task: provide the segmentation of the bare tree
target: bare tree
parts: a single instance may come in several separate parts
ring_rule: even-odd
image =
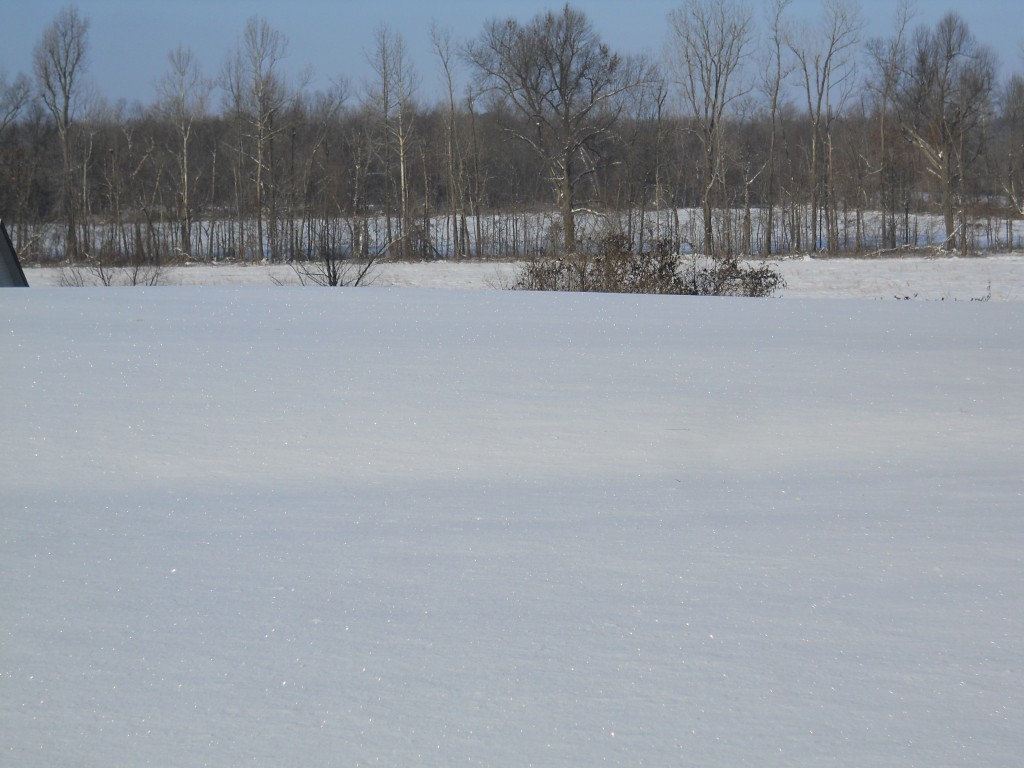
[[[6,73],[0,72],[0,139],[2,139],[7,127],[17,120],[22,111],[32,98],[32,86],[30,81],[23,73],[19,73],[13,80],[8,80]]]
[[[677,80],[683,100],[692,120],[690,127],[698,137],[702,151],[700,167],[701,201],[703,220],[703,252],[708,255],[716,254],[713,215],[717,203],[720,207],[724,202],[724,195],[715,195],[725,187],[725,164],[727,112],[732,104],[747,92],[746,84],[737,84],[738,70],[751,44],[752,18],[749,9],[731,0],[688,0],[669,15]]]
[[[880,200],[882,212],[881,223],[881,237],[883,247],[896,249],[896,173],[893,155],[893,143],[889,134],[889,120],[906,66],[907,54],[906,36],[911,14],[910,0],[900,0],[897,10],[893,35],[888,38],[877,38],[869,41],[868,52],[875,71],[870,81],[877,97],[878,141],[878,166],[874,171],[879,177]]]
[[[561,213],[564,249],[571,254],[577,250],[576,219],[580,184],[601,166],[601,141],[609,138],[620,115],[623,94],[649,80],[649,70],[637,60],[626,59],[612,52],[601,40],[584,14],[566,4],[561,11],[539,14],[524,25],[514,19],[488,21],[483,33],[466,48],[466,57],[476,71],[483,86],[493,92],[502,106],[518,119],[505,121],[504,129],[534,150],[549,170]]]
[[[386,192],[385,214],[386,238],[388,242],[398,244],[401,258],[408,258],[414,253],[410,193],[410,162],[415,124],[415,103],[414,96],[417,79],[402,36],[384,24],[377,30],[374,49],[368,57],[376,76],[366,89],[366,106],[376,114],[381,128],[379,151],[382,163]],[[398,216],[399,226],[397,234],[392,231],[392,188],[397,191]],[[397,169],[397,180],[393,177]]]
[[[287,103],[289,92],[278,68],[287,51],[287,39],[264,20],[253,16],[247,23],[239,47],[227,63],[222,80],[239,123],[239,176],[251,162],[252,174],[253,211],[256,219],[256,251],[263,258],[268,247],[271,260],[277,259],[277,205],[274,169],[274,140],[283,129],[279,118]],[[244,236],[239,240],[244,245]]]
[[[1005,86],[1000,100],[1003,125],[1006,136],[1006,151],[1003,190],[1008,197],[1010,208],[1009,224],[1011,228],[1013,216],[1024,216],[1024,77],[1020,74],[1013,74]],[[1008,233],[1008,245],[1013,249],[1012,227]]]
[[[793,31],[788,44],[797,61],[806,100],[807,114],[810,121],[810,138],[808,178],[812,250],[820,250],[820,216],[824,207],[827,249],[831,252],[838,249],[838,228],[835,218],[832,169],[833,127],[852,89],[855,71],[853,54],[858,43],[861,23],[855,9],[844,0],[824,0],[818,28]]]
[[[43,102],[53,118],[57,129],[61,145],[63,168],[61,191],[61,207],[67,232],[66,249],[68,258],[73,261],[79,256],[75,194],[76,188],[73,171],[72,146],[70,133],[72,124],[81,106],[82,88],[81,77],[86,67],[87,59],[89,22],[79,14],[77,7],[69,6],[62,9],[44,31],[33,52],[33,61],[37,85]]]
[[[431,41],[442,68],[447,99],[445,125],[445,152],[451,247],[453,257],[459,258],[468,254],[468,232],[466,202],[466,177],[464,153],[458,130],[459,114],[455,92],[454,78],[453,49],[450,32],[431,25]]]
[[[898,99],[901,126],[924,161],[927,171],[938,183],[945,226],[945,247],[966,252],[969,246],[966,229],[965,183],[972,164],[984,149],[987,123],[991,114],[995,77],[995,59],[991,49],[979,43],[970,32],[965,21],[957,13],[949,13],[940,20],[934,29],[919,28],[913,42],[910,68]]]
[[[482,222],[482,206],[486,185],[486,178],[482,166],[482,145],[479,115],[477,106],[480,95],[472,86],[468,86],[464,102],[469,122],[470,164],[471,168],[467,192],[473,221],[473,244],[470,250],[479,257],[484,252],[484,236]]]
[[[190,154],[196,122],[205,115],[208,96],[213,86],[202,74],[199,64],[191,50],[179,46],[168,54],[170,70],[159,83],[160,113],[173,125],[177,142],[173,152],[176,158],[178,177],[177,203],[180,232],[180,252],[187,258],[192,256],[193,209],[192,191],[193,185]]]
[[[325,258],[341,257],[344,248],[337,235],[340,229],[339,216],[345,214],[344,197],[337,183],[346,176],[338,173],[342,166],[337,161],[344,158],[344,143],[339,141],[339,129],[349,88],[347,79],[338,78],[327,91],[319,91],[311,96],[297,98],[293,109],[299,113],[292,118],[293,127],[289,134],[287,188],[284,199],[288,210],[293,212],[286,224],[288,257],[307,259],[315,255]]]
[[[0,191],[0,208],[15,240],[18,250],[22,250],[25,242],[23,227],[18,226],[22,221],[26,201],[29,196],[34,175],[30,170],[35,164],[29,160],[15,129],[25,117],[23,125],[27,128],[33,123],[32,115],[38,115],[41,108],[38,101],[33,98],[33,87],[29,78],[21,72],[10,81],[5,73],[0,72],[0,177],[10,180]],[[34,143],[36,152],[40,150],[38,143]]]
[[[764,243],[763,250],[765,257],[771,258],[774,245],[775,212],[777,197],[777,151],[779,136],[779,123],[780,101],[783,82],[789,73],[787,63],[784,58],[784,33],[783,16],[792,0],[773,0],[768,9],[769,32],[768,45],[763,68],[764,73],[761,86],[767,100],[769,127],[769,137],[765,162],[766,178],[764,188],[765,220]]]

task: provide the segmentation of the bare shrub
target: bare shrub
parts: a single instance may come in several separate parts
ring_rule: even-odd
[[[321,245],[316,259],[309,261],[292,263],[292,267],[301,285],[310,285],[326,287],[355,287],[372,282],[379,264],[385,260],[389,246],[382,247],[374,254],[359,258],[340,248]]]
[[[675,252],[668,240],[659,240],[649,249],[637,252],[623,235],[612,235],[605,238],[594,252],[582,251],[573,255],[540,257],[525,264],[516,278],[513,287],[518,290],[730,296],[769,297],[785,286],[784,277],[770,264],[762,262],[750,265],[733,258],[716,258],[704,256],[684,256]]]
[[[102,259],[87,259],[85,263],[66,266],[61,269],[60,285],[66,287],[157,286],[163,283],[165,272],[163,265],[143,264],[113,265]]]
[[[770,297],[785,286],[785,281],[782,275],[769,263],[746,264],[735,258],[723,258],[717,259],[704,256],[691,256],[682,265],[682,276],[687,288],[680,293],[692,295],[759,297]]]

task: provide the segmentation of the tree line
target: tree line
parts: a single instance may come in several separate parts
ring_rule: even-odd
[[[73,5],[60,11],[36,42],[30,74],[0,75],[0,212],[25,260],[149,264],[186,260],[296,261],[395,258],[527,257],[583,251],[612,236],[640,251],[660,249],[725,257],[885,252],[929,246],[957,253],[1022,246],[1016,223],[1024,214],[1024,76],[1017,72],[1000,81],[996,57],[954,12],[932,25],[916,25],[906,4],[900,5],[888,37],[865,39],[856,10],[842,0],[823,0],[813,22],[790,19],[789,0],[771,0],[757,8],[732,0],[685,0],[667,17],[667,40],[659,60],[612,51],[583,11],[569,5],[526,19],[494,19],[468,41],[431,28],[433,64],[446,86],[440,99],[422,99],[422,79],[399,32],[382,25],[366,49],[372,74],[359,89],[341,81],[322,91],[282,72],[289,41],[263,19],[252,17],[217,73],[207,73],[187,46],[172,50],[151,104],[131,108],[89,95],[89,20]]]

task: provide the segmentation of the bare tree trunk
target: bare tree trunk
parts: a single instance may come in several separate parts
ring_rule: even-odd
[[[247,22],[241,45],[226,65],[223,80],[239,118],[239,152],[240,164],[245,155],[243,144],[247,138],[251,142],[253,177],[253,214],[256,225],[256,240],[254,248],[258,258],[266,257],[269,244],[271,258],[276,257],[276,182],[273,163],[273,139],[282,128],[277,118],[284,107],[289,93],[276,71],[287,50],[287,40],[264,20],[254,17]]]
[[[766,70],[764,85],[769,104],[769,142],[766,161],[767,171],[765,186],[765,197],[766,217],[763,252],[766,259],[771,257],[774,244],[775,212],[777,201],[776,177],[778,124],[779,118],[779,99],[783,80],[785,76],[782,54],[784,33],[782,25],[782,17],[791,0],[775,0],[771,10],[770,22],[771,36],[771,58]]]
[[[445,152],[447,180],[448,203],[451,231],[451,254],[455,259],[464,258],[467,250],[465,219],[465,175],[463,157],[457,134],[458,116],[452,67],[452,51],[450,35],[434,25],[431,29],[432,41],[444,72],[447,90],[448,108],[445,130],[446,145]]]
[[[167,55],[172,70],[161,80],[159,87],[161,113],[172,123],[177,134],[176,160],[178,179],[177,205],[180,236],[179,251],[188,259],[192,254],[193,208],[190,147],[193,139],[195,121],[205,113],[207,98],[212,86],[203,76],[193,53],[189,50],[179,47]]]
[[[380,152],[385,184],[384,216],[387,242],[398,247],[397,254],[403,258],[410,258],[412,229],[409,160],[412,151],[414,106],[413,96],[416,79],[402,36],[385,25],[378,28],[375,47],[370,62],[378,78],[370,85],[366,98],[366,106],[377,114],[381,127]],[[396,235],[393,229],[394,208],[397,203],[398,231]],[[398,179],[392,178],[397,164]]]
[[[812,251],[820,250],[820,219],[823,199],[830,206],[828,169],[830,161],[827,155],[822,157],[829,149],[834,122],[852,88],[853,70],[847,58],[858,41],[860,22],[855,11],[841,0],[826,0],[818,34],[807,30],[798,36],[792,31],[789,46],[799,63],[810,124],[810,150],[808,180],[810,207],[810,227],[813,240]],[[832,250],[832,238],[826,235],[826,247]],[[829,206],[826,211],[826,225],[832,211]]]
[[[80,16],[76,6],[68,6],[60,11],[53,22],[47,27],[34,49],[33,57],[36,79],[45,106],[54,119],[60,140],[63,169],[61,189],[61,207],[65,222],[67,259],[73,263],[81,257],[77,233],[77,207],[73,165],[71,128],[79,102],[80,76],[85,67],[88,44],[88,21]]]
[[[571,156],[565,156],[562,161],[563,165],[559,195],[559,202],[561,213],[563,233],[563,240],[565,253],[571,256],[577,253],[576,226],[574,203],[575,193],[573,183],[573,169]]]
[[[727,0],[686,0],[683,6],[670,14],[669,19],[673,34],[677,76],[685,102],[692,115],[694,130],[701,144],[701,207],[703,222],[703,250],[708,256],[716,253],[713,216],[715,207],[724,205],[726,114],[731,104],[750,89],[744,85],[737,87],[734,79],[751,41],[752,17],[746,8]]]

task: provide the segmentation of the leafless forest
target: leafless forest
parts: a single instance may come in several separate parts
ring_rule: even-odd
[[[468,40],[456,40],[443,29],[430,30],[434,70],[413,66],[403,34],[385,25],[367,45],[373,76],[358,86],[343,82],[320,92],[282,72],[289,41],[261,18],[250,19],[216,71],[205,71],[185,42],[168,55],[166,72],[147,106],[112,105],[88,88],[89,19],[74,5],[60,12],[42,33],[24,73],[2,73],[0,88],[0,211],[24,260],[56,263],[163,264],[185,260],[288,261],[518,257],[577,252],[616,236],[642,252],[656,247],[731,258],[792,253],[859,254],[930,248],[959,253],[1024,248],[1024,74],[1001,75],[995,55],[955,13],[932,25],[919,25],[904,8],[895,13],[888,38],[865,39],[857,13],[841,0],[824,0],[815,19],[793,19],[786,0],[751,6],[724,0],[684,0],[658,29],[667,39],[657,61],[609,49],[583,11],[569,5],[529,19],[495,19]],[[448,83],[441,97],[424,98],[423,81]]]

